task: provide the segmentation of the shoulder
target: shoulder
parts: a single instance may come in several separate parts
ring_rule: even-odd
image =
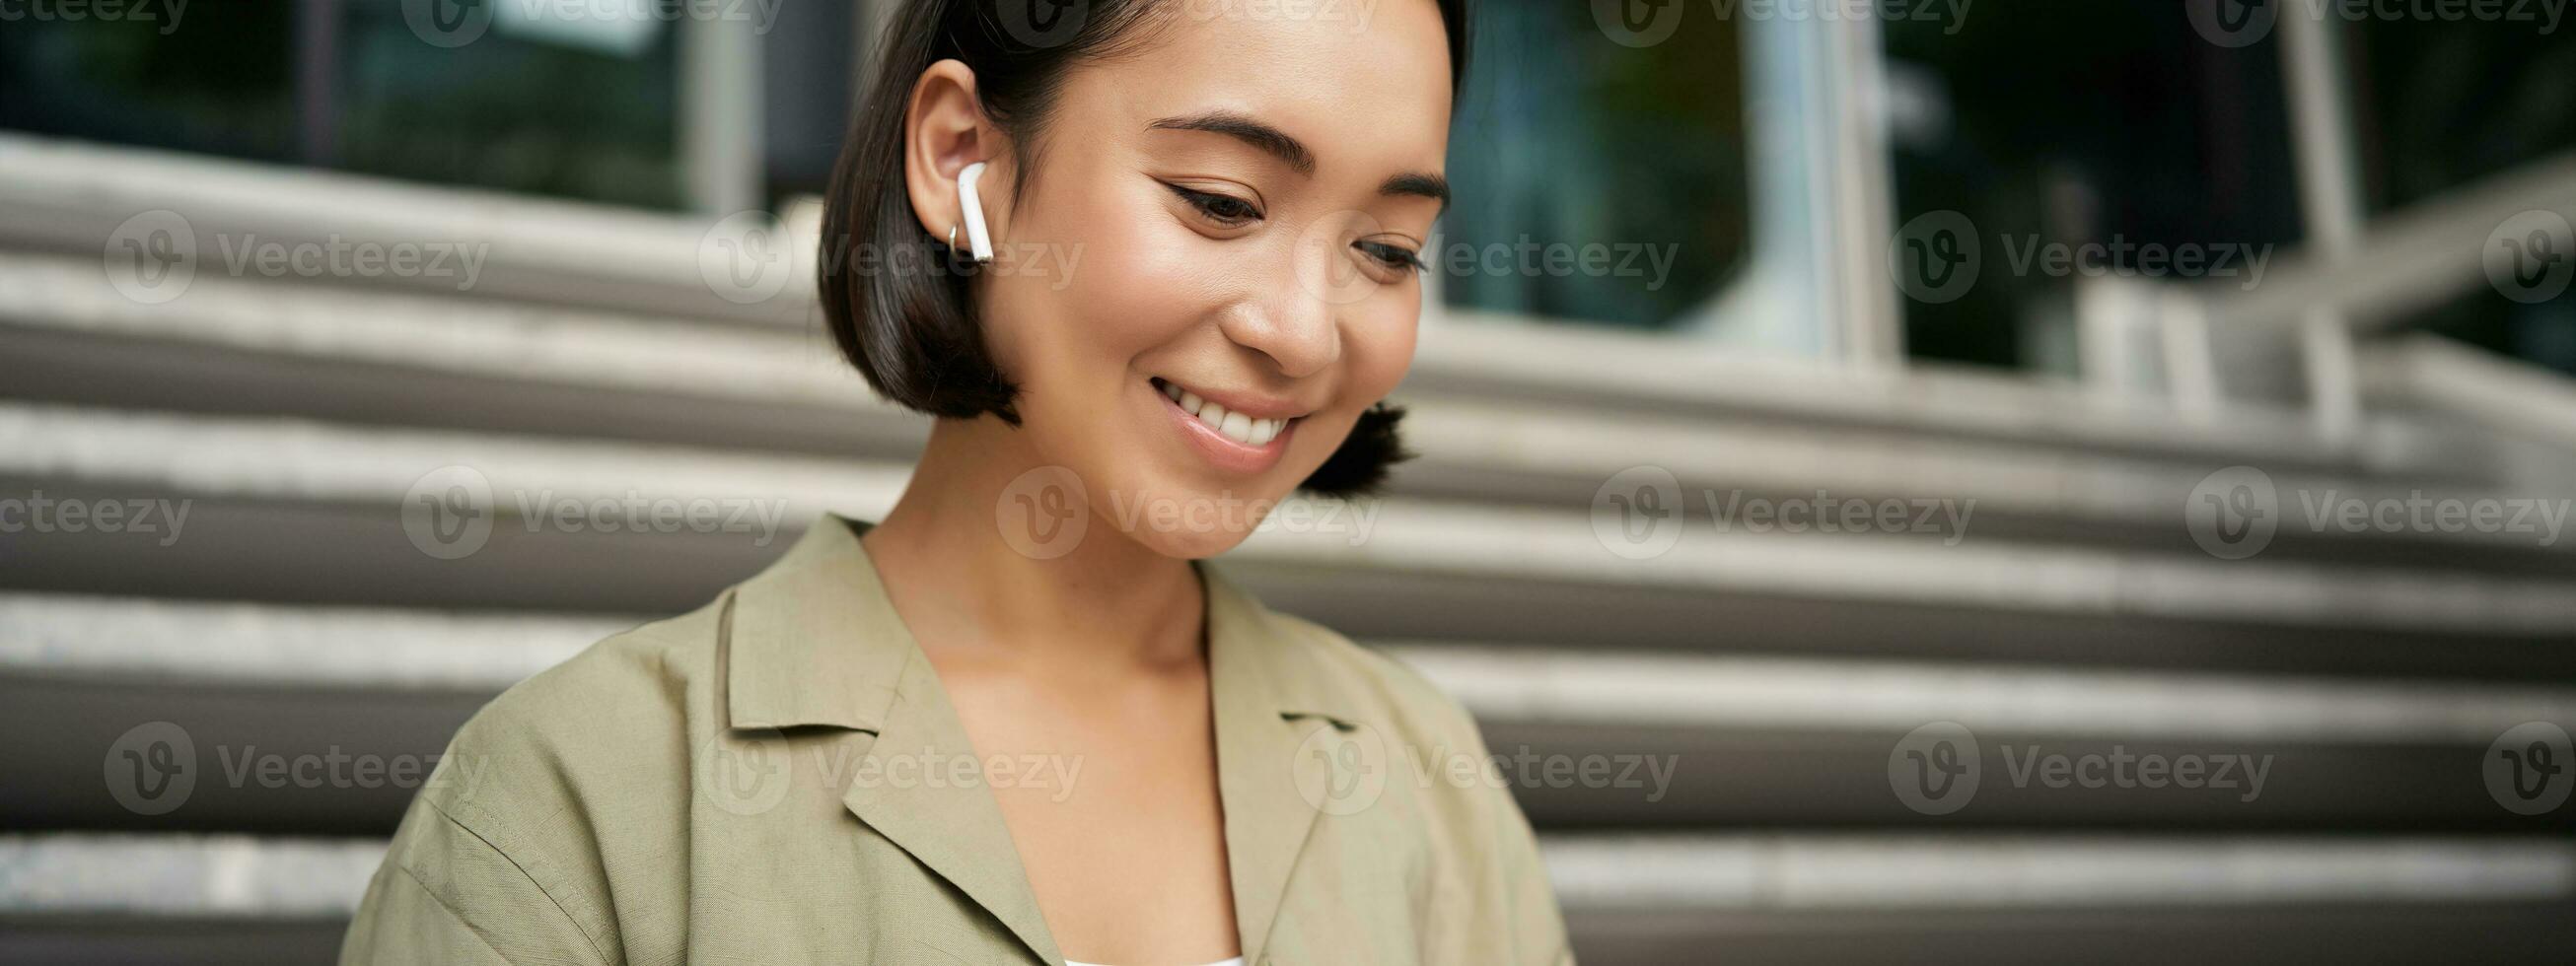
[[[461,726],[416,796],[359,913],[350,948],[385,961],[446,959],[441,953],[420,951],[395,958],[372,944],[431,939],[478,953],[497,934],[536,959],[618,961],[623,958],[614,909],[604,897],[620,894],[613,877],[633,887],[682,874],[667,856],[686,855],[669,837],[685,829],[691,723],[702,719],[728,593],[699,611],[610,635],[563,662],[504,691]]]
[[[489,702],[459,729],[440,767],[459,770],[453,779],[424,794],[450,814],[497,813],[502,802],[523,813],[531,795],[616,792],[601,784],[636,785],[687,767],[686,731],[699,709],[712,701],[723,614],[733,594],[730,590],[692,613],[641,625],[606,637],[568,659],[513,686]]]

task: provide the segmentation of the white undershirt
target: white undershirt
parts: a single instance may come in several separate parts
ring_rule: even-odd
[[[1213,963],[1206,966],[1244,966],[1244,961],[1240,956]],[[1067,960],[1065,966],[1097,966],[1097,964],[1090,964]]]

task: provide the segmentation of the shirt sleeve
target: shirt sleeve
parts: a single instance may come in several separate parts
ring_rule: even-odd
[[[1508,787],[1491,789],[1490,816],[1491,853],[1495,858],[1496,887],[1503,907],[1500,920],[1512,934],[1511,962],[1531,966],[1574,966],[1575,962],[1560,906],[1538,848],[1534,830]],[[1480,738],[1475,745],[1480,760],[1491,760]]]
[[[445,813],[425,796],[415,800],[357,911],[340,953],[341,964],[515,964],[577,964],[603,966],[610,961],[572,918],[516,861]]]

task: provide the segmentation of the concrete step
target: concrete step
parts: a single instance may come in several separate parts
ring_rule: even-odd
[[[2480,770],[2500,735],[2530,720],[2576,725],[2576,688],[2506,684],[2387,683],[2315,677],[2116,672],[1890,661],[1691,657],[1566,646],[1537,649],[1371,641],[1420,670],[1479,717],[1493,755],[1490,764],[1542,827],[1877,827],[2322,829],[2499,831],[2576,827],[2576,815],[2523,818],[2502,806]],[[428,762],[488,696],[636,619],[181,602],[74,595],[0,594],[0,691],[10,732],[46,737],[10,756],[24,787],[0,815],[10,827],[380,832],[390,829],[414,783],[286,785],[242,779],[252,757]],[[146,817],[124,809],[95,776],[117,742],[154,720],[188,733],[202,781],[181,810]],[[1977,780],[1948,808],[1929,809],[1901,797],[1902,753],[1942,727],[1964,740]],[[1453,780],[1456,748],[1369,747],[1388,774],[1421,782]],[[2197,777],[2183,782],[2167,769],[2189,758]]]

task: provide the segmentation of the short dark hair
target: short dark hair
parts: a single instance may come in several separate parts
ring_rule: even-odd
[[[957,259],[946,241],[923,230],[913,212],[905,178],[905,121],[911,89],[927,67],[942,59],[958,59],[974,72],[979,105],[1021,147],[1015,187],[1025,188],[1047,115],[1069,67],[1086,60],[1112,56],[1147,38],[1139,28],[1154,9],[1174,0],[904,0],[885,29],[873,76],[856,103],[831,180],[824,216],[818,277],[824,320],[841,352],[880,394],[903,406],[937,416],[970,419],[990,412],[1016,427],[1016,385],[993,361],[975,315],[970,281],[976,266]],[[1330,497],[1368,492],[1383,482],[1391,465],[1409,457],[1395,431],[1403,409],[1380,403],[1365,411],[1342,445],[1299,488]],[[1446,26],[1454,99],[1468,56],[1468,0],[1435,0]],[[856,252],[885,263],[874,268],[853,264]]]

